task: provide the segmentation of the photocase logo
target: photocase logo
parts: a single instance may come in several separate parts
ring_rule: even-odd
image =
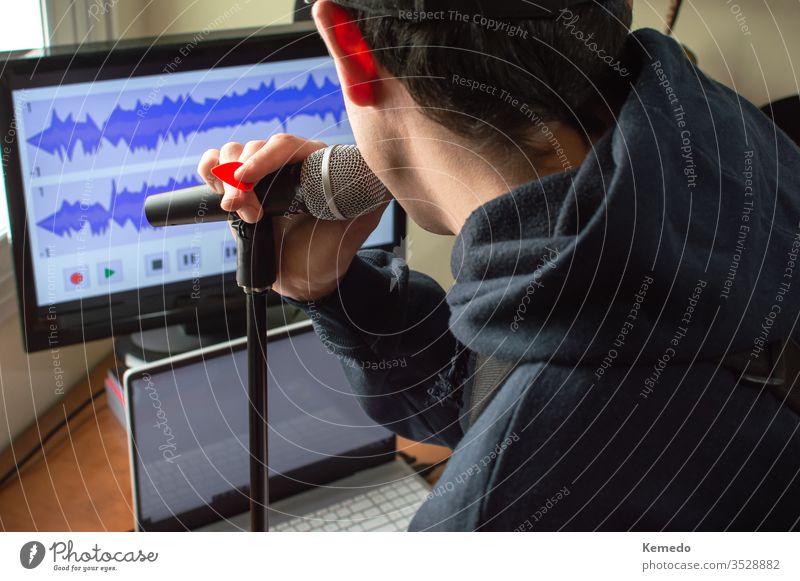
[[[20,561],[22,566],[27,569],[33,569],[40,565],[45,556],[45,548],[42,543],[35,541],[24,543],[20,551]]]

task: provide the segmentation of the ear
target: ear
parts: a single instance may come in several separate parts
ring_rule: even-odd
[[[313,7],[313,15],[318,29],[335,61],[344,92],[349,101],[360,107],[374,106],[376,102],[376,83],[379,78],[374,58],[357,24],[348,10],[328,0],[318,0]]]

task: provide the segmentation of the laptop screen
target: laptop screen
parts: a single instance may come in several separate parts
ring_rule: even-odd
[[[186,362],[176,363],[131,376],[129,387],[138,526],[146,530],[191,528],[248,510],[249,479],[247,368],[247,347],[242,343]],[[391,460],[392,433],[370,420],[357,403],[336,356],[328,353],[314,332],[305,331],[269,341],[269,471],[271,500],[331,481],[359,469]]]

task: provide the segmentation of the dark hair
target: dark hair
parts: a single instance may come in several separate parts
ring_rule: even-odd
[[[442,20],[415,19],[412,12],[408,18],[373,17],[358,11],[353,11],[363,35],[378,62],[402,82],[427,116],[477,144],[508,146],[510,142],[528,142],[531,135],[531,120],[563,122],[590,132],[597,128],[597,120],[593,112],[596,103],[601,102],[598,93],[610,78],[625,74],[619,58],[631,21],[631,10],[626,0],[607,0],[602,3],[583,4],[561,13],[558,18],[515,21],[491,25],[475,14],[455,19],[447,12]],[[464,79],[498,88],[492,95],[489,90],[470,89],[457,80]],[[516,106],[502,99],[503,91],[518,101]]]

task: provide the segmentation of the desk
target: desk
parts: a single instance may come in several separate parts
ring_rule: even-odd
[[[106,396],[102,395],[94,401],[94,405],[81,412],[45,446],[44,452],[31,459],[21,472],[21,478],[13,480],[0,489],[0,531],[126,531],[132,529],[133,511],[126,431],[120,425],[107,405]],[[20,457],[37,444],[45,433],[81,402],[103,387],[107,369],[115,363],[111,355],[90,373],[86,380],[72,388],[58,405],[41,416],[36,424],[15,439],[10,447],[0,455],[0,474],[14,465],[14,454]],[[447,458],[449,451],[445,448],[398,439],[398,448],[426,463],[437,463]],[[432,473],[432,479],[438,477],[438,470]]]

